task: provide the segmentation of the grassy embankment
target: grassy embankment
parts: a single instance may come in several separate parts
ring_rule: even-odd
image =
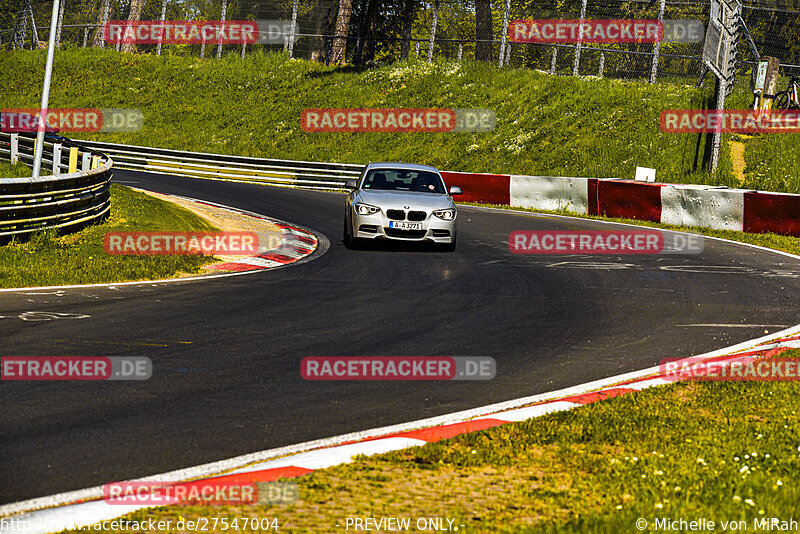
[[[58,237],[53,231],[36,234],[28,241],[14,241],[0,248],[0,287],[6,288],[164,279],[199,272],[202,266],[219,260],[213,257],[189,255],[161,256],[127,256],[107,254],[103,247],[103,236],[108,232],[143,231],[212,231],[217,229],[198,216],[183,208],[115,184],[111,186],[112,213],[104,222],[87,227],[77,232]]]
[[[636,165],[657,168],[659,181],[719,184],[800,193],[800,134],[776,134],[744,139],[746,164],[742,183],[734,173],[730,155],[730,135],[724,135],[720,170],[712,176],[698,169],[705,149],[705,135],[662,133],[658,120],[663,109],[704,107],[712,89],[695,90],[693,80],[665,81],[652,85],[640,80],[631,81],[585,77],[552,76],[531,70],[504,70],[485,63],[426,62],[414,60],[364,70],[329,67],[312,62],[288,59],[284,54],[250,54],[243,60],[232,54],[220,61],[181,56],[121,55],[112,50],[70,49],[57,54],[50,102],[52,107],[137,108],[144,113],[144,127],[140,132],[73,135],[92,139],[178,149],[275,158],[358,163],[389,160],[429,163],[445,170],[526,174],[633,178]],[[491,108],[497,114],[497,128],[490,133],[308,133],[299,127],[302,109],[328,107],[367,108]],[[35,51],[0,55],[0,69],[6,74],[2,90],[4,106],[36,108],[39,88],[30,84],[29,73],[43,67],[44,55]],[[747,108],[752,100],[744,79],[727,102],[727,108]]]

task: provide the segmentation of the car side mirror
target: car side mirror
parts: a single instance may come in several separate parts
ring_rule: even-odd
[[[356,180],[347,180],[344,185],[345,189],[355,190],[357,186],[357,184]]]
[[[457,186],[451,186],[449,190],[449,194],[452,196],[461,195],[463,194],[463,191],[461,187]]]

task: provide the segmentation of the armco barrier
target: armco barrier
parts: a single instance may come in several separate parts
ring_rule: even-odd
[[[273,185],[313,189],[341,189],[346,180],[358,178],[364,166],[353,164],[328,163],[258,158],[202,153],[89,141],[80,141],[82,145],[102,151],[112,157],[117,168],[137,170],[190,177],[258,182]]]
[[[93,222],[105,216],[110,210],[110,187],[112,160],[103,154],[85,149],[79,145],[68,141],[51,142],[44,143],[42,169],[50,168],[54,174],[36,178],[0,178],[0,240],[7,240],[14,236],[23,236],[41,230],[51,228],[65,229]],[[32,164],[35,139],[17,134],[0,133],[0,158],[20,161]],[[78,160],[82,170],[78,171]]]
[[[761,192],[698,185],[647,183],[608,178],[554,177],[472,173],[441,171],[448,186],[460,186],[465,193],[457,200],[549,210],[565,209],[572,212],[651,221],[671,224],[755,232],[771,232],[800,236],[800,195]],[[242,180],[309,189],[342,189],[346,180],[358,177],[363,169],[362,165],[251,158],[92,142],[80,142],[112,156],[117,167],[195,177]]]

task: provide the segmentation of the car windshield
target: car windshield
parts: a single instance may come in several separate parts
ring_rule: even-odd
[[[362,188],[370,190],[389,190],[408,191],[441,194],[445,194],[445,187],[440,176],[436,173],[424,171],[417,171],[402,169],[374,169],[369,171],[363,182]]]

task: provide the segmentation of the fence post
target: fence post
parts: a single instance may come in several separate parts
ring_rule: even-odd
[[[430,39],[428,55],[428,63],[432,62],[434,49],[434,44],[437,26],[440,3],[440,0],[435,0],[434,5],[434,12],[431,27]]]
[[[512,44],[508,42],[506,49],[506,53],[505,64],[507,65],[511,64],[510,63],[512,48]]]
[[[222,0],[221,19],[222,24],[225,22],[227,5],[227,0]],[[217,55],[217,59],[221,58],[223,44],[222,43],[222,38],[220,34],[220,38],[218,44]]]
[[[550,74],[553,75],[556,73],[557,55],[558,48],[554,45],[552,49],[552,54],[550,70]]]
[[[583,31],[579,30],[578,41],[576,47],[574,59],[573,70],[573,76],[577,76],[579,74],[580,60],[581,50],[582,36],[582,32]],[[583,24],[585,17],[587,4],[587,0],[582,0],[581,8],[580,21],[580,28],[583,29]]]
[[[457,58],[458,62],[461,62],[462,61],[463,49],[463,43],[459,43],[458,48],[458,54]]]
[[[17,163],[19,159],[19,134],[14,133],[11,134],[10,157],[10,161],[12,165]]]
[[[52,170],[52,174],[55,176],[60,175],[61,167],[61,151],[62,145],[59,143],[54,143],[53,148]]]
[[[600,56],[599,67],[599,77],[603,78],[604,74],[604,68],[605,56],[604,52],[601,52]]]
[[[200,57],[203,58],[204,58],[206,43],[205,37],[202,37],[201,44],[200,53]]]
[[[717,95],[716,110],[718,111],[717,120],[716,119],[717,125],[713,134],[712,143],[712,150],[710,160],[710,170],[713,174],[717,169],[721,142],[722,124],[722,119],[719,115],[725,108],[725,101],[727,89],[727,81],[717,78]]]
[[[89,30],[87,26],[86,28],[85,26],[84,31],[83,46],[81,47],[86,48],[87,46],[88,38],[88,34]]]
[[[246,50],[246,45],[247,45],[246,41],[243,40],[242,44],[241,57],[243,59],[244,59]]]
[[[70,147],[69,158],[68,173],[73,173],[77,171],[78,147]]]
[[[299,5],[298,6],[299,0],[294,0],[293,4],[291,29],[289,46],[288,48],[289,58],[293,58],[293,52],[295,37],[297,33],[297,20]]]
[[[83,152],[82,155],[82,164],[81,169],[82,171],[86,171],[90,170],[91,157],[91,153],[87,152]]]
[[[161,12],[160,19],[160,26],[159,37],[157,45],[157,56],[160,57],[161,55],[163,39],[163,33],[164,23],[166,15],[166,8],[167,0],[162,0]]]
[[[651,70],[650,79],[650,83],[653,84],[656,82],[658,66],[660,51],[660,41],[657,41],[654,46],[653,56]],[[659,7],[659,11],[658,20],[663,23],[663,19],[665,7],[665,0],[660,0]]]
[[[511,0],[506,0],[504,14],[503,19],[503,23],[500,48],[499,57],[499,62],[498,66],[501,67],[504,65],[504,61],[506,45],[508,30],[510,8],[510,4]],[[508,61],[506,58],[506,62]]]
[[[420,49],[420,43],[418,40],[415,44],[415,53],[417,58],[419,57]]]

